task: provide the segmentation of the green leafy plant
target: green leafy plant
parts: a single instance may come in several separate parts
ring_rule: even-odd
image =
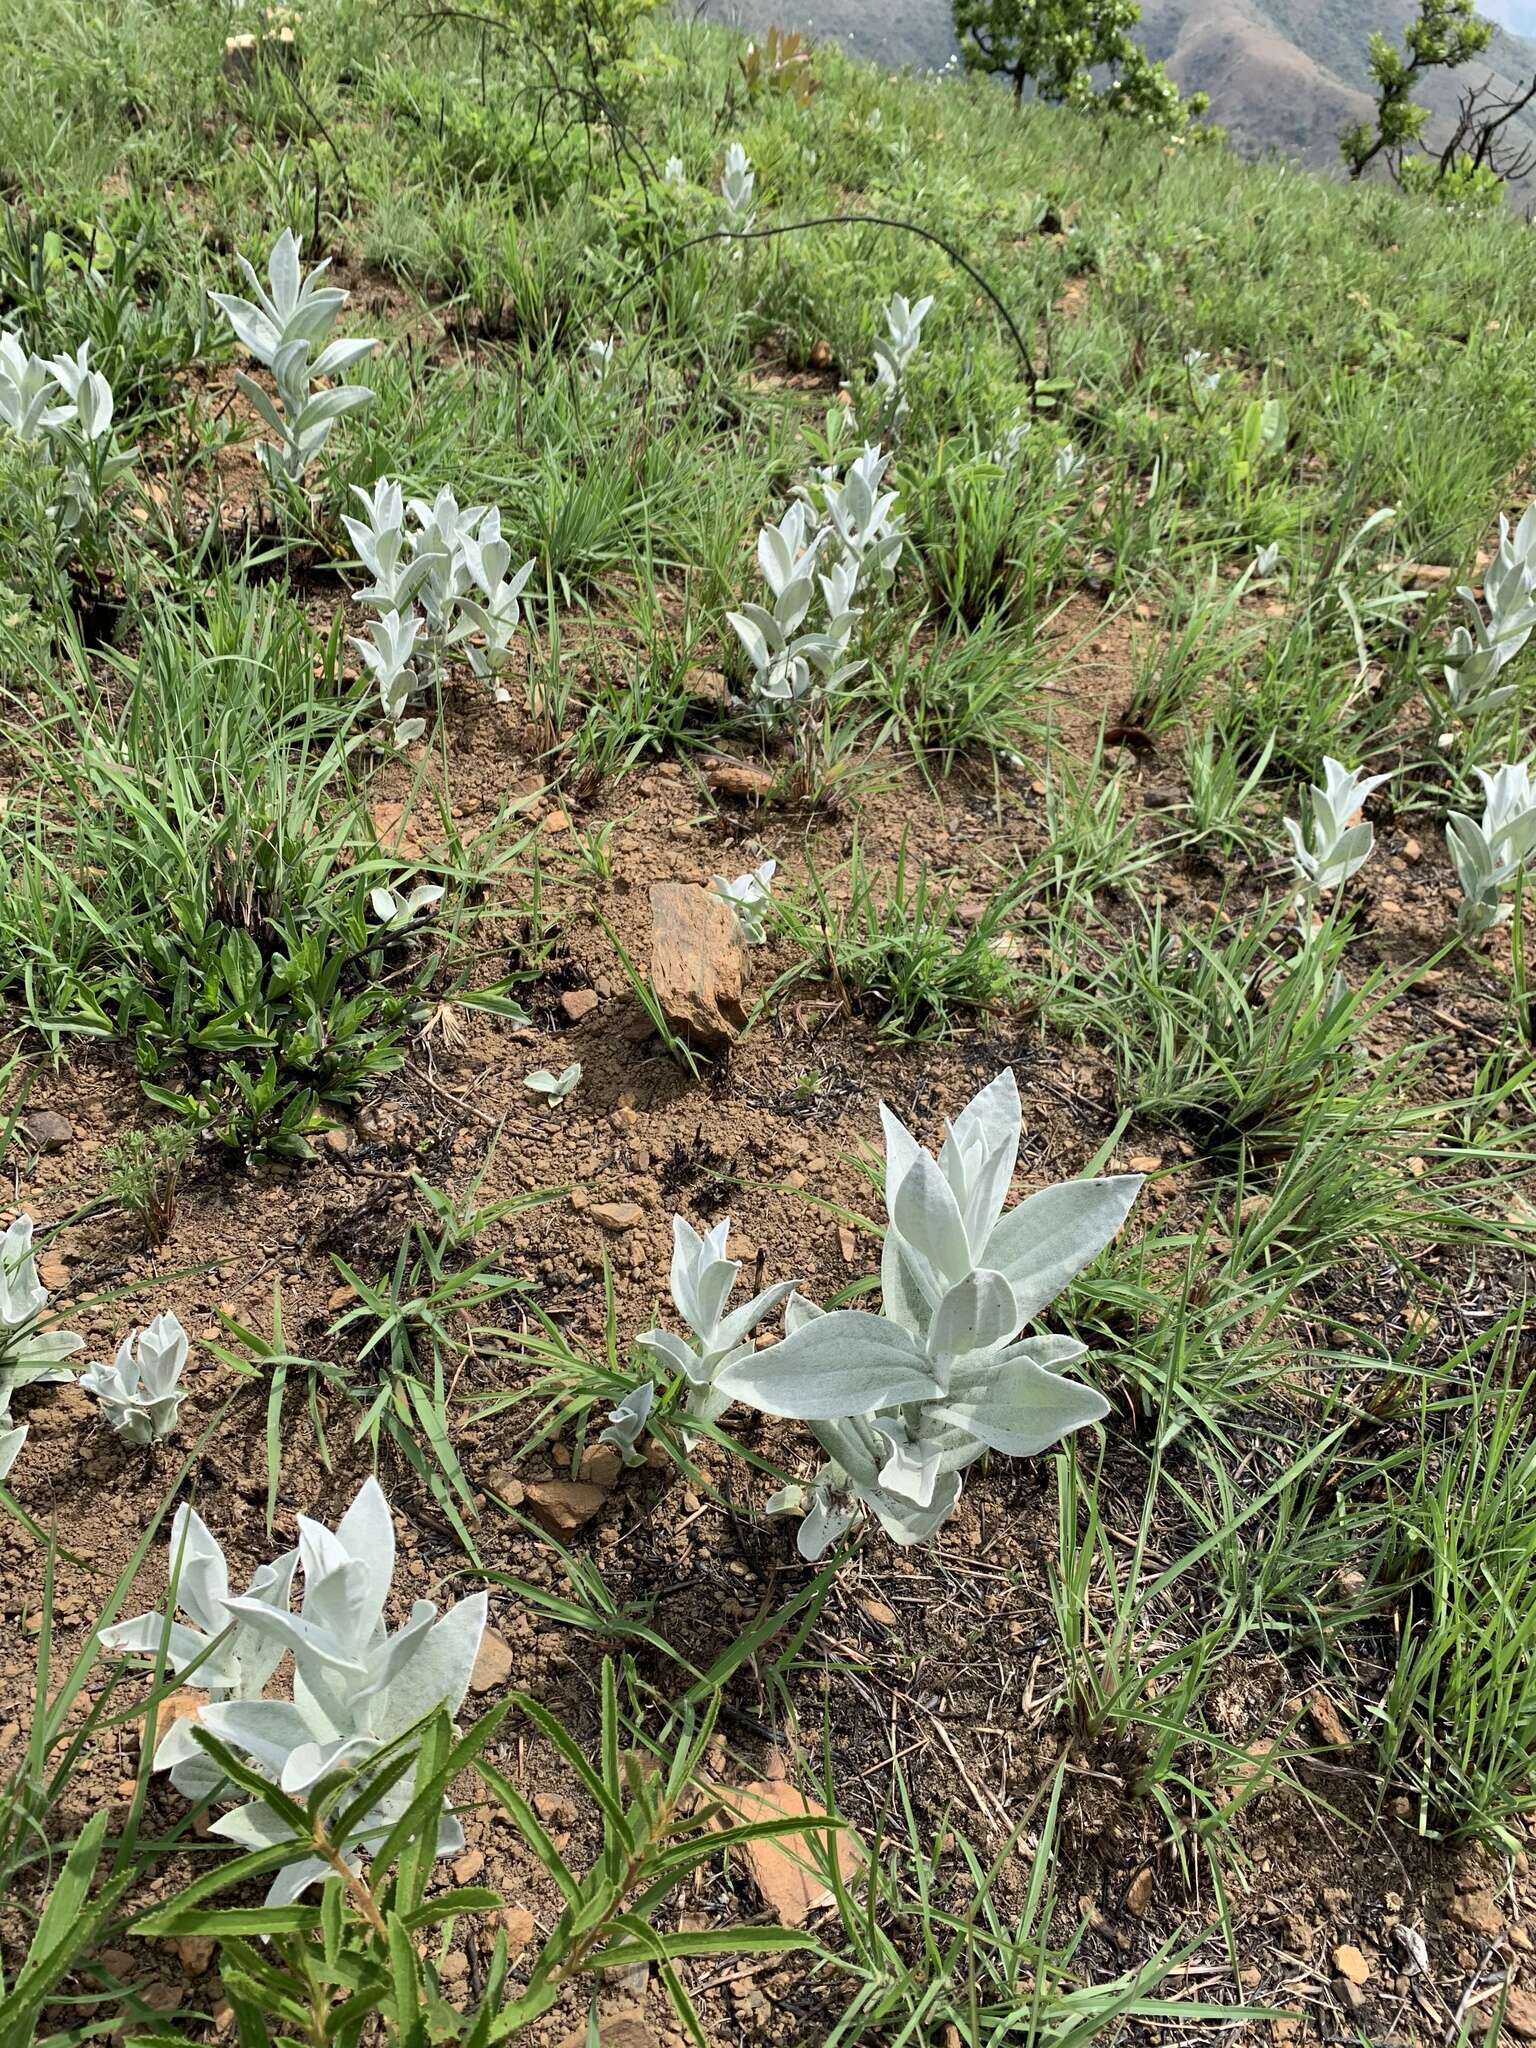
[[[955,28],[966,67],[1005,77],[1020,100],[1026,85],[1033,85],[1041,98],[1085,109],[1119,113],[1163,131],[1180,134],[1210,103],[1203,93],[1183,98],[1160,64],[1151,61],[1129,33],[1142,18],[1138,0],[951,0]],[[1094,73],[1108,70],[1109,78],[1103,85],[1095,83]]]
[[[746,1821],[711,1793],[704,1770],[716,1716],[684,1703],[653,1737],[625,1724],[614,1668],[603,1665],[599,1761],[593,1764],[542,1702],[513,1692],[459,1739],[442,1708],[377,1752],[365,1769],[341,1760],[295,1797],[246,1765],[233,1747],[201,1728],[188,1738],[213,1768],[248,1790],[263,1836],[282,1839],[224,1862],[133,1923],[141,1939],[213,1939],[224,1988],[241,2029],[260,2040],[275,2017],[301,2048],[331,2048],[368,2027],[393,2048],[426,2040],[485,2048],[520,2038],[574,1984],[638,1964],[655,1966],[681,2021],[696,2040],[703,2030],[676,1965],[686,1958],[780,1955],[813,1946],[810,1936],[778,1926],[672,1931],[655,1924],[672,1896],[696,1870],[751,1841],[831,1831],[839,1824],[793,1815]],[[556,1924],[513,1981],[505,1926],[496,1927],[479,1996],[467,2008],[448,1997],[424,1934],[503,1909],[498,1893],[473,1884],[426,1896],[444,1798],[450,1784],[473,1779],[481,1801],[508,1821],[561,1895]],[[489,1759],[495,1741],[513,1714],[548,1745],[592,1803],[602,1832],[598,1853],[578,1872],[512,1779]],[[326,1874],[319,1901],[255,1907],[221,1902],[277,1868],[301,1838]],[[345,1845],[381,1782],[392,1787],[399,1814],[372,1848],[366,1873],[347,1868]]]
[[[1405,31],[1403,51],[1398,51],[1379,31],[1371,34],[1369,65],[1378,90],[1374,123],[1359,122],[1341,138],[1341,151],[1351,179],[1359,179],[1376,158],[1384,155],[1390,168],[1400,173],[1407,150],[1422,137],[1430,118],[1429,110],[1410,97],[1422,74],[1434,68],[1457,69],[1485,51],[1493,32],[1493,25],[1476,14],[1473,0],[1419,0],[1418,16]]]
[[[111,1198],[118,1207],[138,1220],[151,1244],[161,1245],[171,1232],[176,1216],[180,1182],[196,1150],[196,1132],[183,1121],[167,1121],[128,1131],[109,1148],[104,1158]]]

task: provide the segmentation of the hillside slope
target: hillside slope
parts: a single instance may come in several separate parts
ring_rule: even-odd
[[[1227,127],[1240,148],[1251,154],[1273,149],[1328,170],[1336,166],[1340,131],[1369,112],[1368,35],[1375,28],[1397,41],[1418,10],[1411,0],[1377,0],[1363,9],[1350,0],[1145,0],[1145,43],[1187,90],[1204,90],[1211,96],[1213,117]],[[1434,73],[1424,81],[1419,97],[1433,112],[1429,141],[1439,143],[1449,134],[1459,96],[1467,84],[1490,80],[1502,91],[1536,71],[1536,43],[1498,28],[1485,58],[1455,74]],[[1535,121],[1521,128],[1522,139],[1536,142]]]

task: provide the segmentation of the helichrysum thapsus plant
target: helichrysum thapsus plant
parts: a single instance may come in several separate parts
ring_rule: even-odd
[[[544,1098],[550,1107],[556,1107],[568,1097],[581,1082],[582,1068],[580,1062],[573,1062],[557,1074],[548,1069],[536,1070],[525,1077],[524,1086],[531,1092]]]
[[[406,498],[397,482],[381,477],[370,490],[353,486],[366,516],[342,519],[361,561],[373,579],[358,598],[377,612],[366,637],[353,636],[350,642],[372,675],[397,746],[420,736],[426,722],[403,717],[410,697],[440,680],[449,660],[460,653],[478,678],[489,679],[506,663],[521,616],[521,594],[535,564],[531,558],[509,579],[510,548],[503,539],[499,507],[460,504],[451,488],[445,485],[433,500]]]
[[[668,1367],[683,1374],[689,1383],[686,1411],[706,1422],[715,1420],[732,1397],[718,1391],[718,1378],[724,1369],[752,1352],[752,1331],[795,1289],[792,1281],[774,1284],[731,1312],[726,1307],[740,1272],[740,1263],[728,1258],[729,1218],[723,1219],[706,1234],[700,1234],[682,1216],[674,1215],[670,1289],[674,1306],[693,1336],[693,1343],[658,1328],[643,1334],[638,1341]]]
[[[731,880],[718,876],[712,878],[711,891],[730,904],[735,914],[738,932],[743,943],[753,945],[763,944],[766,940],[766,914],[772,899],[772,882],[777,869],[777,862],[771,858],[752,871]]]
[[[324,260],[305,276],[302,269],[300,243],[290,228],[270,252],[267,289],[243,255],[238,260],[254,299],[214,292],[209,296],[225,315],[240,343],[272,373],[277,393],[276,405],[263,387],[240,371],[235,382],[277,439],[259,446],[258,455],[271,478],[299,484],[323,447],[337,419],[372,400],[371,388],[345,382],[346,372],[378,345],[372,338],[339,338],[313,352],[329,333],[350,295],[345,289],[320,283],[330,264]]]
[[[228,1608],[229,1574],[223,1551],[199,1515],[185,1503],[177,1509],[171,1528],[170,1555],[175,1592],[172,1614],[146,1613],[100,1631],[100,1643],[110,1653],[158,1656],[163,1642],[167,1668],[178,1677],[195,1664],[191,1682],[215,1700],[259,1700],[284,1654],[285,1644],[243,1622],[234,1624]],[[192,1739],[188,1722],[178,1719],[161,1739],[154,1758],[155,1768],[170,1771],[176,1788],[190,1798],[211,1796],[222,1778],[218,1769]],[[256,1569],[244,1599],[286,1611],[299,1554],[295,1549]]]
[[[74,356],[61,355],[45,361],[27,350],[13,331],[0,332],[0,422],[28,446],[45,443],[57,464],[53,514],[59,532],[83,549],[99,539],[99,529],[114,487],[132,470],[138,458],[120,447],[113,432],[114,396],[105,375],[90,366],[90,341],[82,342]]]
[[[1005,1070],[955,1119],[935,1160],[884,1105],[887,1227],[881,1260],[883,1312],[821,1309],[795,1295],[786,1310],[786,1338],[764,1351],[743,1351],[715,1373],[716,1401],[742,1400],[767,1413],[807,1421],[830,1461],[810,1486],[785,1489],[770,1506],[804,1514],[798,1547],[814,1558],[867,1508],[898,1543],[929,1539],[955,1509],[963,1471],[988,1451],[1029,1457],[1108,1412],[1102,1395],[1057,1370],[1082,1356],[1085,1346],[1069,1336],[1020,1334],[1121,1228],[1141,1184],[1140,1175],[1116,1176],[1052,1185],[1005,1212],[1020,1140],[1021,1112],[1014,1076]]]
[[[406,891],[398,891],[382,884],[370,890],[369,901],[373,915],[388,931],[402,931],[438,904],[446,892],[441,884],[420,883]]]
[[[727,149],[720,187],[721,198],[724,204],[725,226],[734,233],[746,233],[751,227],[755,216],[754,201],[755,173],[742,145],[734,140]]]
[[[599,1435],[598,1441],[619,1448],[625,1467],[639,1467],[647,1462],[637,1447],[648,1423],[656,1391],[655,1382],[647,1380],[637,1385],[609,1414],[608,1425]]]
[[[406,1811],[414,1794],[415,1767],[382,1788],[376,1803],[364,1806],[369,1760],[440,1708],[455,1716],[464,1702],[485,1625],[487,1596],[479,1593],[440,1616],[434,1603],[417,1600],[400,1628],[391,1634],[384,1619],[394,1571],[395,1538],[388,1502],[376,1479],[369,1478],[335,1530],[300,1516],[298,1558],[305,1590],[296,1615],[278,1585],[285,1561],[269,1569],[275,1577],[234,1598],[210,1583],[208,1605],[238,1625],[236,1642],[252,1638],[265,1654],[292,1651],[292,1698],[270,1698],[231,1689],[201,1709],[197,1724],[299,1801],[326,1775],[348,1768],[362,1775],[354,1807],[362,1805],[341,1847],[353,1869]],[[306,1853],[307,1839],[290,1834],[272,1807],[254,1800],[214,1821],[213,1832],[251,1850],[291,1843],[293,1854],[270,1885],[268,1903],[287,1903],[332,1871],[329,1864]],[[208,1775],[189,1723],[184,1723],[161,1743],[154,1761],[192,1796],[204,1795]],[[463,1829],[445,1803],[437,1832],[437,1855],[453,1855],[463,1847]],[[185,1782],[182,1765],[192,1764],[191,1783]]]
[[[1458,931],[1469,940],[1480,939],[1509,919],[1511,907],[1505,898],[1536,849],[1536,793],[1530,764],[1504,764],[1491,771],[1475,769],[1486,795],[1481,821],[1452,812],[1446,830],[1448,847],[1464,898],[1458,912]]]
[[[1513,686],[1499,684],[1500,673],[1526,645],[1536,624],[1536,505],[1530,505],[1513,530],[1501,514],[1499,546],[1484,575],[1483,595],[1488,614],[1486,621],[1474,590],[1462,585],[1457,591],[1468,621],[1454,630],[1449,643],[1444,676],[1454,709],[1466,717],[1499,707],[1513,695]]]
[[[167,1439],[175,1429],[184,1392],[180,1384],[188,1356],[188,1337],[174,1312],[164,1312],[145,1328],[124,1338],[112,1364],[93,1364],[81,1375],[80,1384],[97,1397],[106,1424],[125,1444],[144,1446]]]
[[[41,1327],[50,1294],[39,1278],[33,1246],[33,1220],[24,1213],[13,1221],[0,1239],[0,1464],[0,1478],[11,1469],[26,1437],[26,1427],[12,1427],[11,1400],[15,1391],[30,1384],[68,1382],[73,1376],[62,1362],[82,1348],[83,1340],[76,1334]]]
[[[932,294],[911,302],[900,292],[893,294],[884,311],[886,334],[873,342],[876,365],[875,389],[880,400],[886,427],[894,427],[908,409],[904,388],[907,369],[920,344],[922,325],[934,302]]]
[[[1301,885],[1296,898],[1298,914],[1306,927],[1317,899],[1340,889],[1365,865],[1374,847],[1374,830],[1359,814],[1368,796],[1391,780],[1390,775],[1369,776],[1325,756],[1323,784],[1309,789],[1311,816],[1306,825],[1288,817],[1281,822],[1292,844],[1292,862]]]
[[[868,443],[839,482],[835,469],[801,490],[778,524],[761,529],[756,555],[772,606],[749,603],[726,615],[752,666],[751,698],[765,717],[807,705],[813,698],[856,675],[864,663],[848,660],[852,631],[863,610],[854,600],[864,591],[883,590],[891,580],[904,543],[894,492],[883,489],[891,453]]]

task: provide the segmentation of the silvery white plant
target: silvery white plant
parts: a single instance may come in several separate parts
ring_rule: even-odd
[[[892,426],[908,410],[903,386],[907,369],[920,344],[922,324],[935,302],[931,294],[912,303],[900,292],[893,294],[884,311],[886,335],[875,340],[876,375],[875,384],[884,404],[887,424]]]
[[[1310,830],[1290,817],[1281,821],[1292,845],[1292,862],[1302,885],[1296,900],[1299,915],[1306,921],[1317,898],[1342,888],[1365,864],[1374,848],[1374,828],[1358,816],[1370,794],[1390,781],[1390,774],[1371,776],[1324,756],[1324,784],[1310,788],[1311,809]]]
[[[213,1699],[259,1700],[284,1654],[285,1645],[233,1619],[228,1609],[229,1573],[223,1550],[195,1510],[182,1503],[173,1520],[169,1547],[175,1594],[169,1615],[149,1612],[100,1631],[101,1647],[113,1654],[159,1656],[163,1643],[166,1668],[179,1677],[191,1670],[191,1681]],[[169,1772],[177,1789],[190,1798],[210,1798],[223,1780],[219,1768],[193,1740],[188,1720],[175,1720],[158,1743],[153,1767]],[[245,1595],[246,1600],[286,1611],[299,1553],[293,1550],[257,1568]]]
[[[415,666],[415,652],[426,623],[413,611],[403,616],[393,608],[369,623],[367,637],[349,636],[349,642],[369,670],[378,689],[385,718],[392,724],[395,745],[401,748],[420,737],[425,730],[424,718],[406,719],[403,715],[412,695],[425,686]]]
[[[375,580],[359,597],[379,611],[366,640],[353,635],[351,642],[373,675],[398,746],[424,732],[425,720],[401,720],[410,695],[429,686],[453,654],[462,653],[476,677],[490,680],[505,663],[522,616],[520,598],[535,565],[532,557],[509,579],[511,549],[502,537],[501,512],[496,506],[460,505],[451,487],[443,485],[434,500],[406,499],[397,483],[381,477],[371,491],[353,487],[366,517],[343,519],[358,555]]]
[[[682,188],[688,183],[682,158],[672,154],[666,161],[663,171],[663,181],[673,187]]]
[[[588,341],[583,349],[581,359],[582,368],[588,381],[599,386],[606,382],[615,364],[618,343],[616,335],[604,339],[595,338]]]
[[[751,1332],[794,1291],[794,1281],[774,1284],[731,1312],[726,1306],[740,1272],[740,1262],[728,1258],[729,1218],[723,1219],[706,1234],[700,1234],[681,1215],[674,1215],[670,1289],[674,1306],[693,1334],[694,1344],[657,1327],[637,1340],[671,1370],[683,1373],[690,1385],[685,1411],[708,1423],[716,1419],[733,1397],[718,1390],[719,1376],[732,1364],[752,1354]]]
[[[1221,379],[1221,371],[1207,372],[1203,368],[1209,359],[1207,352],[1195,348],[1185,353],[1183,363],[1190,375],[1193,386],[1201,396],[1211,396],[1219,386]]]
[[[768,1350],[743,1352],[715,1375],[716,1399],[745,1401],[767,1413],[807,1421],[831,1461],[809,1488],[786,1489],[770,1508],[805,1513],[798,1544],[806,1557],[815,1557],[866,1508],[899,1544],[929,1539],[955,1509],[964,1470],[990,1450],[1027,1457],[1108,1413],[1102,1395],[1059,1372],[1086,1349],[1072,1337],[1019,1334],[1118,1233],[1142,1183],[1138,1174],[1074,1181],[1046,1188],[1004,1213],[1022,1130],[1014,1074],[1006,1069],[955,1119],[935,1160],[884,1104],[887,1227],[882,1254],[882,1313],[848,1309],[826,1312],[795,1296],[786,1311],[786,1337]]]
[[[1446,828],[1448,851],[1464,894],[1457,921],[1460,934],[1468,940],[1479,940],[1508,920],[1512,907],[1504,899],[1536,850],[1536,793],[1530,764],[1504,764],[1492,771],[1474,769],[1485,790],[1485,805],[1480,822],[1460,813],[1452,813]]]
[[[0,1427],[12,1423],[11,1402],[14,1392],[29,1385],[66,1383],[74,1376],[62,1362],[82,1348],[83,1339],[76,1334],[41,1327],[50,1297],[38,1274],[33,1246],[34,1223],[24,1212],[0,1235]],[[0,1432],[0,1457],[5,1465],[0,1477],[12,1467],[28,1434],[25,1425]]]
[[[766,942],[766,912],[771,900],[773,879],[777,869],[776,860],[770,858],[753,870],[732,880],[717,876],[711,879],[711,891],[731,905],[735,915],[739,935],[744,944],[758,945]]]
[[[1016,462],[1029,437],[1031,423],[1026,420],[1013,423],[1005,430],[1001,439],[988,451],[987,460],[998,467],[1010,468]]]
[[[344,338],[328,342],[316,356],[311,351],[328,335],[350,294],[341,288],[319,283],[330,264],[324,260],[305,276],[299,240],[289,228],[273,248],[268,263],[268,290],[244,256],[237,259],[255,298],[210,292],[241,344],[271,372],[277,389],[277,406],[262,387],[243,372],[236,372],[236,383],[277,439],[258,448],[258,456],[270,477],[298,484],[319,454],[338,418],[372,400],[371,388],[344,382],[347,371],[378,345],[372,338]],[[323,390],[314,388],[327,379],[336,380]]]
[[[826,487],[826,513],[844,562],[855,565],[859,583],[888,584],[899,560],[905,539],[897,513],[898,493],[883,488],[892,453],[871,442],[850,465],[842,485]]]
[[[370,906],[377,920],[389,930],[401,930],[415,922],[417,918],[441,901],[445,893],[443,885],[421,883],[403,894],[387,886],[377,886],[370,891]]]
[[[80,1377],[80,1384],[97,1397],[106,1425],[126,1444],[142,1447],[168,1439],[175,1430],[184,1393],[180,1384],[188,1356],[188,1337],[175,1313],[165,1311],[144,1328],[125,1337],[112,1364],[92,1364]]]
[[[15,329],[0,330],[0,421],[21,441],[28,444],[40,443],[49,430],[69,420],[74,410],[71,404],[58,405],[57,381],[52,363],[27,349]]]
[[[298,1557],[305,1590],[297,1615],[266,1585],[242,1597],[217,1596],[215,1605],[268,1650],[293,1654],[292,1699],[229,1695],[202,1707],[197,1723],[300,1801],[323,1778],[343,1768],[366,1773],[369,1761],[440,1707],[455,1717],[465,1699],[487,1616],[484,1593],[460,1602],[440,1618],[434,1603],[417,1600],[401,1628],[390,1634],[384,1618],[394,1571],[395,1541],[389,1505],[376,1479],[369,1478],[335,1530],[300,1516]],[[291,1844],[294,1858],[279,1871],[267,1895],[269,1903],[289,1903],[331,1872],[267,1805],[253,1800],[216,1820],[211,1831],[250,1850]],[[340,1846],[353,1869],[408,1808],[415,1790],[414,1767],[382,1792]],[[174,1783],[197,1746],[184,1723],[156,1752],[156,1768],[172,1767]],[[439,1857],[462,1849],[463,1829],[445,1803],[435,1843]],[[197,1772],[193,1797],[200,1795],[207,1773]]]
[[[111,489],[136,466],[137,455],[120,447],[113,434],[114,396],[106,377],[90,365],[90,341],[83,341],[74,356],[62,355],[46,360],[28,351],[14,331],[0,332],[0,420],[27,446],[46,442],[59,465],[55,515],[60,532],[71,536],[98,525]]]
[[[1499,707],[1514,695],[1514,686],[1498,684],[1500,673],[1526,645],[1536,624],[1536,506],[1533,502],[1512,531],[1506,517],[1500,516],[1500,543],[1484,574],[1483,596],[1488,612],[1486,622],[1475,592],[1465,585],[1457,589],[1468,622],[1455,628],[1449,642],[1444,676],[1454,710],[1469,717]]]
[[[1256,551],[1252,566],[1253,577],[1258,580],[1264,580],[1272,576],[1279,562],[1280,546],[1278,542],[1272,542]]]
[[[743,146],[734,140],[727,149],[719,191],[725,207],[725,225],[733,233],[744,233],[751,228],[755,213],[753,202],[755,182],[755,174]]]
[[[1072,484],[1082,473],[1086,466],[1086,457],[1069,441],[1058,450],[1055,460],[1053,474],[1057,486],[1064,489]]]
[[[647,1461],[638,1451],[637,1445],[647,1426],[656,1391],[655,1382],[647,1380],[638,1385],[610,1412],[608,1425],[599,1435],[597,1441],[610,1444],[619,1448],[625,1467],[639,1467]]]
[[[574,1061],[557,1075],[548,1069],[539,1069],[525,1077],[524,1086],[532,1092],[545,1098],[551,1107],[558,1106],[576,1089],[582,1079],[582,1065]]]

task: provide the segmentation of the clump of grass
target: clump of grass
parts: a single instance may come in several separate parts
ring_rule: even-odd
[[[117,1207],[138,1219],[151,1245],[163,1245],[174,1225],[181,1178],[196,1149],[197,1135],[192,1124],[165,1120],[146,1128],[131,1129],[109,1149],[105,1157],[111,1197]]]
[[[1536,1521],[1530,1513],[1536,1478],[1531,1392],[1519,1375],[1517,1317],[1468,1392],[1423,1394],[1419,1455],[1392,1482],[1392,1521],[1382,1561],[1383,1575],[1401,1588],[1397,1663],[1379,1714],[1375,1755],[1384,1782],[1407,1786],[1415,1803],[1415,1825],[1424,1833],[1482,1837],[1512,1853],[1524,1846],[1521,1820],[1534,1803],[1532,1757],[1536,1752]]]
[[[1234,924],[1219,910],[1204,931],[1178,929],[1158,907],[1123,939],[1108,926],[1088,937],[1065,915],[1032,993],[1047,1024],[1104,1043],[1115,1065],[1122,1102],[1153,1122],[1182,1126],[1208,1149],[1219,1151],[1243,1140],[1261,1148],[1289,1149],[1316,1118],[1353,1101],[1357,1089],[1390,1093],[1389,1066],[1356,1080],[1361,1032],[1388,1000],[1379,973],[1355,990],[1343,977],[1348,928],[1330,920],[1306,946],[1296,942],[1288,905],[1269,905],[1247,924]]]
[[[840,885],[835,887],[811,867],[811,904],[776,903],[776,926],[804,958],[773,983],[761,1007],[772,1008],[788,990],[810,979],[831,984],[850,1013],[870,1018],[882,1038],[898,1042],[931,1041],[948,1036],[962,1016],[984,1014],[1011,1001],[1019,978],[1007,951],[1002,924],[1016,897],[1012,891],[993,896],[973,923],[960,927],[959,904],[923,864],[910,864],[905,836],[884,887],[871,872],[857,837]]]

